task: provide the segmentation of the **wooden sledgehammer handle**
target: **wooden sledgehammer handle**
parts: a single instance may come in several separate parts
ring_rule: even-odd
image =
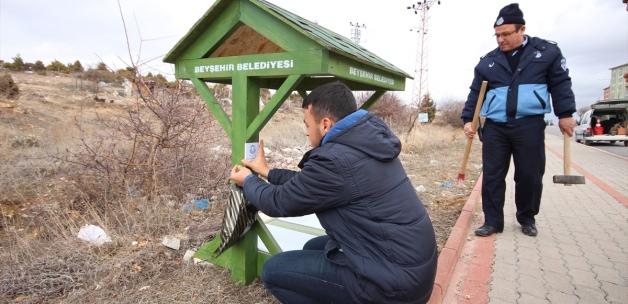
[[[553,176],[553,182],[567,186],[574,184],[585,184],[585,180],[584,176],[571,175],[571,137],[564,133],[563,136],[564,141],[563,144],[564,149],[563,153],[564,169],[564,175],[557,175]]]
[[[478,97],[472,121],[472,129],[476,130],[478,125],[481,108],[482,107],[488,83],[487,81],[482,81],[481,88]],[[458,176],[458,181],[464,181],[466,169],[472,146],[473,138],[467,138],[467,140],[464,153],[460,170]]]
[[[570,175],[571,155],[571,140],[570,136],[565,133],[564,136],[564,149],[563,153],[564,159],[564,173],[565,177]]]

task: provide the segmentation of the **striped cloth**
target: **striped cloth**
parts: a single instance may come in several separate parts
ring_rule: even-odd
[[[218,256],[225,250],[235,243],[249,230],[256,220],[256,211],[250,208],[247,208],[247,203],[241,188],[234,184],[230,184],[230,194],[227,207],[224,211],[221,232],[221,243],[213,255]]]

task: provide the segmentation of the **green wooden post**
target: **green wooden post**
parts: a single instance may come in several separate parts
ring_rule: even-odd
[[[384,95],[386,91],[375,91],[369,98],[361,107],[361,109],[363,109],[368,110],[380,97]]]
[[[214,116],[218,121],[221,125],[226,133],[228,138],[232,139],[232,125],[231,121],[228,116],[224,111],[212,93],[204,82],[197,78],[192,78],[191,80],[199,93],[205,102],[209,110]]]
[[[247,137],[247,130],[248,126],[259,113],[259,97],[260,88],[259,83],[255,79],[244,74],[239,73],[234,75],[232,95],[233,99],[232,106],[232,119],[233,123],[232,136],[232,165],[239,164],[244,157],[245,144],[248,140],[253,142],[258,141],[258,132]],[[251,233],[247,233],[242,240],[236,243],[232,249],[231,263],[232,277],[238,281],[247,284],[254,280],[257,274],[257,235]]]

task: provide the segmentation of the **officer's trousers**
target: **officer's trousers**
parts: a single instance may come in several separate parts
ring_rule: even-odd
[[[503,228],[504,222],[503,210],[506,186],[505,180],[509,167],[512,154],[515,168],[514,178],[515,182],[515,201],[517,209],[517,220],[522,225],[535,224],[534,216],[538,214],[539,210],[542,192],[542,179],[545,169],[545,158],[544,135],[545,124],[543,116],[532,116],[514,120],[508,123],[497,123],[487,120],[483,129],[483,173],[482,192],[483,210],[485,217],[485,224],[498,228]]]

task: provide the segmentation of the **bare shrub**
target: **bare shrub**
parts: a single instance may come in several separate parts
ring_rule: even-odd
[[[447,125],[458,128],[461,128],[463,125],[461,118],[462,111],[464,107],[464,101],[448,101],[439,106],[435,123]]]
[[[10,74],[6,73],[4,73],[4,74],[0,76],[0,97],[3,97],[9,99],[16,99],[19,95],[19,88],[17,84],[16,84]]]
[[[97,116],[93,123],[97,131],[90,132],[85,124],[75,123],[81,134],[79,149],[69,150],[65,160],[78,166],[76,172],[73,176],[83,187],[88,196],[92,198],[99,193],[102,199],[115,198],[122,194],[134,196],[146,196],[149,201],[162,194],[170,194],[180,197],[188,193],[208,196],[208,189],[212,189],[227,176],[229,162],[225,152],[208,150],[209,144],[224,142],[224,137],[218,131],[215,121],[209,119],[205,107],[198,98],[186,98],[178,87],[173,90],[167,89],[151,91],[141,89],[134,103],[126,109],[124,115],[111,119]]]
[[[369,108],[370,112],[376,115],[386,122],[397,134],[407,125],[410,118],[414,114],[411,108],[404,104],[400,98],[395,94],[391,92],[386,92],[378,101]],[[371,93],[361,93],[356,97],[358,104],[363,104],[371,95]]]
[[[24,135],[20,136],[16,136],[11,139],[11,147],[14,148],[23,148],[38,147],[40,146],[40,142],[38,138],[34,136],[30,135]]]

